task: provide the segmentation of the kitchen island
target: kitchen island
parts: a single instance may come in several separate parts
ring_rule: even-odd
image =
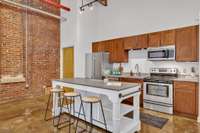
[[[141,127],[140,117],[139,116],[140,112],[139,111],[139,106],[140,86],[139,84],[131,83],[121,83],[121,85],[110,82],[104,83],[104,81],[102,80],[97,80],[81,78],[74,78],[72,79],[65,79],[53,80],[52,82],[52,86],[54,87],[58,86],[63,87],[68,87],[73,88],[83,96],[93,95],[102,97],[101,98],[103,103],[106,120],[108,128],[109,131],[115,133],[132,133],[136,131],[139,131]],[[59,114],[60,108],[58,102],[58,95],[54,94],[53,110],[55,110],[55,116]],[[100,113],[100,109],[98,105],[97,104],[94,111],[93,111],[95,119],[99,121],[103,120],[102,116]],[[134,105],[133,106],[122,104],[123,100],[128,98],[130,97],[134,97],[133,100]],[[85,108],[87,121],[89,122],[89,113],[90,109],[85,104],[84,107]],[[75,108],[77,113],[77,111],[80,105],[80,100],[79,102],[77,98]],[[93,124],[99,127],[103,128],[105,127],[101,123],[95,122]],[[131,118],[125,116],[128,112],[133,112]],[[66,111],[67,113],[67,110],[63,110]]]

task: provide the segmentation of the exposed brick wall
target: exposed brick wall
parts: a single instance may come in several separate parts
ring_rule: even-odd
[[[5,7],[1,7],[0,23],[1,27],[0,31],[1,49],[1,66],[0,64],[1,70],[1,76],[4,75],[10,75],[14,76],[23,73],[23,45],[24,41],[23,37],[24,35],[24,31],[22,23],[22,15],[19,10],[9,10]]]
[[[15,8],[0,4],[0,67],[0,75],[10,75],[14,76],[19,74],[23,74],[26,79],[26,82],[14,83],[0,84],[0,103],[3,103],[15,100],[25,98],[23,97],[39,96],[44,94],[43,85],[51,85],[51,80],[59,77],[59,68],[60,32],[60,22],[53,18],[32,12],[28,12],[27,19],[25,11]],[[30,4],[37,7],[42,7],[46,10],[59,14],[59,10],[41,3],[38,1],[34,1],[29,0]],[[27,29],[28,33],[27,39],[25,35],[26,27],[25,25],[27,21]],[[28,42],[28,46],[26,47],[26,38]],[[26,56],[26,50],[27,48],[27,55],[27,59]],[[26,88],[26,84],[30,85]],[[26,64],[26,59],[27,61],[27,67]],[[27,73],[25,72],[27,68]]]

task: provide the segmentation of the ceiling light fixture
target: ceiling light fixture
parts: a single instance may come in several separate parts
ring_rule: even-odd
[[[103,5],[106,6],[107,6],[107,0],[94,0],[88,3],[84,4],[83,0],[82,0],[82,4],[80,8],[80,14],[82,14],[85,10],[86,6],[87,7],[91,10],[95,9],[94,8],[93,4],[94,6],[94,3],[98,2]]]

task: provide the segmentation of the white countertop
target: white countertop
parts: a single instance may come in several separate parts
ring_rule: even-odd
[[[138,87],[139,85],[140,84],[134,83],[121,83],[121,85],[117,86],[119,85],[114,85],[114,83],[110,82],[106,83],[102,80],[89,79],[85,78],[70,78],[68,79],[63,79],[53,80],[55,81],[59,81],[61,82],[73,84],[86,86],[100,88],[109,90],[120,91],[135,87]],[[109,83],[111,84],[108,84]]]
[[[125,74],[117,75],[107,75],[107,77],[109,77],[113,78],[111,77],[116,78],[128,78],[139,79],[143,79],[150,76],[150,74],[144,73],[138,74],[140,75],[136,74],[132,74],[134,75],[132,76],[128,73],[123,73]],[[193,82],[199,82],[199,77],[197,76],[183,75],[178,75],[178,77],[172,80],[176,81],[180,81]]]
[[[139,79],[143,79],[150,76],[150,74],[145,73],[137,74],[133,74],[133,76],[132,76],[128,73],[123,73],[125,74],[117,75],[107,75],[107,77],[120,78],[130,78]]]
[[[199,77],[195,76],[181,75],[178,76],[178,77],[173,80],[176,81],[180,81],[193,82],[199,82]]]

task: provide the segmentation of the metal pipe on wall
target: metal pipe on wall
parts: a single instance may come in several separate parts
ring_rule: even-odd
[[[199,103],[198,108],[198,115],[197,122],[200,123],[200,100],[199,98],[198,105]],[[200,76],[200,47],[199,47],[199,51],[198,55],[199,54],[198,66],[199,70],[198,68],[199,72],[199,78]],[[200,31],[200,12],[199,10],[198,21],[199,29]],[[198,84],[199,88],[198,89],[200,90],[200,84],[199,85],[200,81],[200,77],[199,79],[199,83]],[[199,91],[198,92],[200,97],[200,91]],[[200,33],[199,35],[199,41],[200,39]],[[199,43],[198,45],[200,46],[200,42]],[[199,32],[199,31],[198,30],[198,32]]]
[[[11,5],[15,7],[15,6],[30,10],[31,11],[32,11],[46,15],[60,20],[64,21],[68,20],[66,18],[53,14],[39,9],[31,7],[32,6],[29,6],[15,2],[11,0],[0,0],[0,3],[5,3],[3,4]]]

